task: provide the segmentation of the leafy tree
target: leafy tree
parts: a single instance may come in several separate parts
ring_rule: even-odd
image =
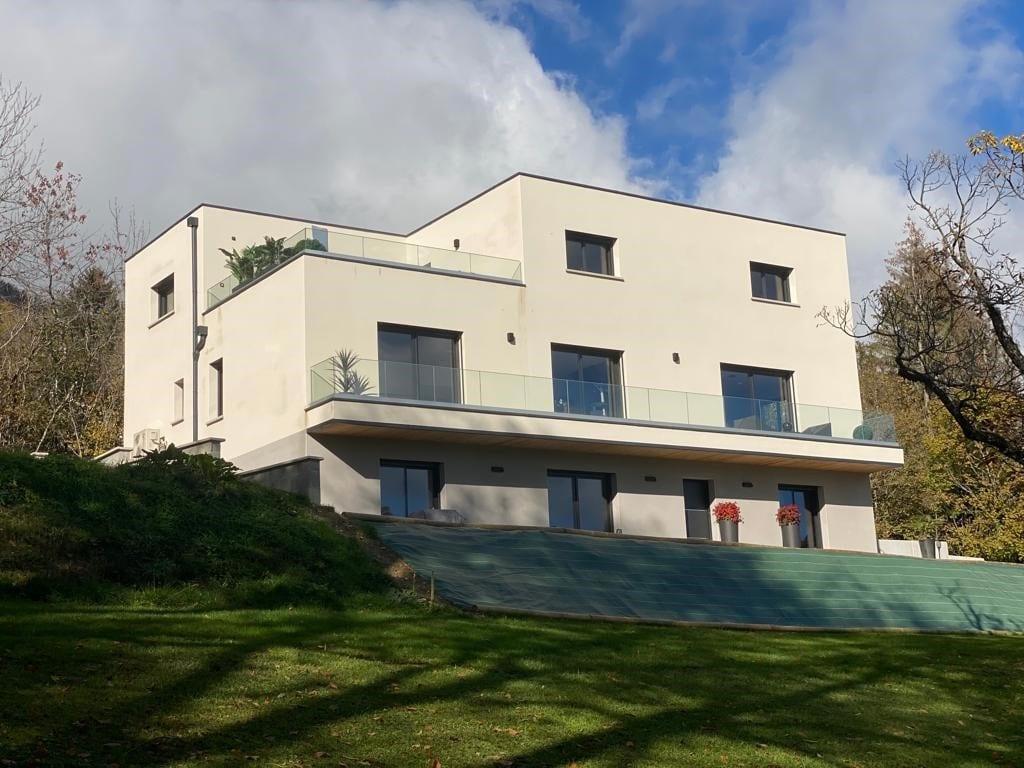
[[[922,162],[904,161],[901,165],[902,180],[921,227],[910,232],[911,251],[882,288],[872,292],[856,310],[839,308],[825,313],[826,319],[854,333],[885,341],[899,377],[919,385],[943,406],[966,438],[987,446],[1018,464],[1024,464],[1024,350],[1020,346],[1024,279],[1015,256],[1001,236],[1001,229],[1024,196],[1024,137],[1008,136],[1001,139],[983,132],[968,141],[969,153],[953,156],[935,152]]]

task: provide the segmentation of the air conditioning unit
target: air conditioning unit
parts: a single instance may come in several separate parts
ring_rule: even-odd
[[[133,442],[132,458],[141,458],[146,452],[158,450],[162,448],[164,442],[158,429],[144,429],[134,433]]]

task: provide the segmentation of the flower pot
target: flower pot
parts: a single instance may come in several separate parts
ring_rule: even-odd
[[[718,521],[721,541],[725,543],[738,543],[739,539],[738,528],[738,522],[723,519]]]
[[[780,525],[782,534],[783,544],[784,547],[799,548],[801,544],[799,529],[799,524],[794,523]]]
[[[919,541],[922,557],[926,559],[937,559],[936,546],[936,540],[933,538],[926,538]]]

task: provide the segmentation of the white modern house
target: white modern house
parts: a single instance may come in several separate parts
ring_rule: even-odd
[[[781,544],[775,513],[781,502],[800,505],[805,546],[877,551],[869,474],[903,463],[889,417],[862,411],[853,341],[815,318],[820,308],[850,299],[845,240],[838,234],[520,173],[407,234],[380,232],[200,204],[129,259],[126,266],[125,454],[162,443],[207,447],[265,482],[303,492],[336,510],[408,516],[432,509],[454,510],[470,522],[567,527],[668,537],[718,538],[708,512],[716,500],[736,500],[742,509],[741,541]],[[275,239],[261,255],[273,265],[229,272],[225,251],[251,257],[267,237]]]

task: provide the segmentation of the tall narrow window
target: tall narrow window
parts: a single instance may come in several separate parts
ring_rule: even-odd
[[[172,274],[153,286],[152,290],[153,298],[153,319],[158,320],[170,314],[174,309],[174,276]]]
[[[439,500],[441,483],[441,466],[435,463],[392,461],[380,461],[380,497],[381,513],[385,515],[408,517],[429,508],[436,508],[440,506]]]
[[[552,345],[552,373],[554,402],[556,412],[621,418],[623,414],[623,398],[620,360],[621,353],[613,351],[556,345]]]
[[[172,398],[173,406],[173,416],[172,423],[176,424],[184,419],[184,380],[180,379],[174,382]]]
[[[722,365],[721,370],[725,424],[729,427],[777,432],[793,432],[795,428],[792,400],[792,376],[790,372]]]
[[[685,479],[683,483],[684,505],[686,532],[686,538],[711,539],[710,501],[711,497],[710,484],[707,480],[697,480]]]
[[[594,473],[551,470],[548,474],[549,525],[552,527],[573,528],[585,530],[611,532],[611,499],[614,494],[612,476],[604,473]]]
[[[223,416],[224,410],[224,395],[223,362],[221,358],[210,364],[210,412],[211,418],[217,418]]]
[[[790,293],[789,278],[792,270],[788,268],[752,262],[750,268],[752,297],[784,302],[791,302]]]
[[[445,331],[381,325],[378,330],[380,392],[382,396],[425,401],[461,403],[461,373],[459,367],[458,342],[459,334]]]
[[[607,275],[614,275],[613,248],[615,242],[614,238],[585,234],[576,232],[566,231],[567,269]]]

